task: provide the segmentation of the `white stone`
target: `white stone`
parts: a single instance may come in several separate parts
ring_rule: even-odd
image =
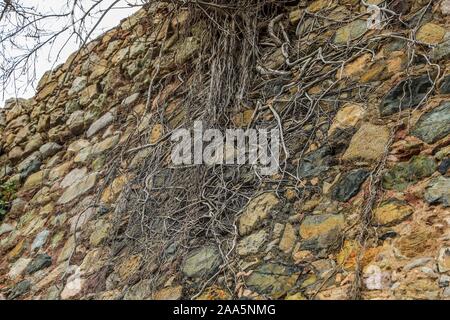
[[[75,272],[67,279],[67,283],[62,292],[61,293],[61,299],[66,300],[74,297],[78,295],[81,291],[85,280],[81,278],[80,268],[76,268]]]
[[[122,101],[122,105],[126,107],[129,106],[135,102],[139,98],[140,94],[139,93],[135,93],[126,98]]]
[[[58,200],[58,204],[65,204],[73,200],[90,191],[94,187],[97,180],[97,174],[95,173],[87,176],[76,183],[67,188],[63,194]]]
[[[105,114],[92,124],[86,133],[87,138],[91,137],[104,128],[109,125],[113,122],[114,118],[113,114],[110,112],[108,112]]]
[[[31,246],[31,249],[32,251],[40,248],[45,244],[50,233],[50,231],[48,230],[43,230],[36,236]]]
[[[85,167],[81,168],[76,168],[67,174],[63,180],[60,185],[62,188],[66,188],[79,181],[86,176],[87,172],[87,168]]]
[[[444,247],[439,251],[438,262],[439,272],[444,273],[450,271],[450,247]]]
[[[33,259],[27,258],[19,258],[12,266],[8,274],[9,278],[14,279],[21,275],[27,266],[31,261]]]
[[[89,221],[94,214],[95,213],[93,208],[89,208],[85,210],[84,210],[73,217],[69,219],[70,228],[70,232],[73,233],[76,229],[77,231],[81,230],[84,225]]]
[[[85,88],[87,84],[87,77],[83,76],[82,77],[78,77],[74,80],[71,88],[68,93],[70,95],[74,94],[79,92]]]
[[[0,236],[6,233],[8,233],[12,231],[13,229],[14,231],[14,227],[10,224],[3,223],[0,227]]]
[[[449,15],[450,13],[450,0],[443,0],[441,4],[441,10],[444,15]]]
[[[379,266],[374,265],[370,265],[365,269],[364,274],[364,282],[368,290],[380,290],[387,289],[391,286],[390,285],[391,280],[390,273],[386,272],[382,272],[382,271]]]

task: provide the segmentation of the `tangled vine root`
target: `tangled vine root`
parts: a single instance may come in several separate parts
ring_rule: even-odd
[[[340,26],[365,16],[351,17],[339,21],[328,18],[319,12],[313,13],[305,11],[296,25],[289,25],[285,3],[259,0],[217,0],[207,3],[196,1],[182,3],[174,2],[168,21],[177,16],[182,9],[189,9],[189,30],[200,28],[200,51],[194,63],[186,63],[177,70],[165,71],[160,64],[165,45],[172,34],[165,33],[160,47],[154,47],[152,77],[147,93],[147,108],[144,117],[136,117],[136,127],[125,144],[119,146],[111,153],[107,165],[109,169],[105,179],[105,187],[117,176],[127,173],[131,178],[120,197],[115,209],[115,232],[110,246],[129,247],[144,256],[145,265],[141,276],[152,279],[155,289],[162,284],[156,280],[163,274],[170,274],[171,269],[188,251],[208,243],[216,244],[224,260],[219,272],[205,282],[203,288],[218,280],[234,295],[241,271],[234,253],[237,237],[236,220],[243,208],[256,193],[266,190],[282,192],[287,188],[296,189],[300,200],[319,192],[315,187],[307,187],[297,175],[297,166],[312,144],[339,146],[339,141],[348,140],[349,134],[345,131],[329,138],[319,134],[319,129],[330,122],[341,105],[346,102],[342,94],[352,91],[359,92],[353,103],[364,103],[375,88],[370,84],[349,83],[334,76],[350,61],[364,53],[375,55],[374,49],[381,41],[399,38],[408,41],[412,56],[418,45],[413,36],[394,33],[388,29],[400,21],[400,16],[389,15],[383,35],[363,36],[344,45],[334,44],[331,39],[325,42],[316,42],[316,38],[332,26]],[[175,168],[170,165],[170,153],[173,146],[168,136],[177,127],[192,127],[194,120],[202,120],[204,127],[223,130],[236,126],[232,116],[245,110],[254,110],[248,128],[281,128],[284,153],[278,175],[263,178],[249,165],[230,166],[222,165]],[[372,205],[377,196],[379,174],[384,166],[384,161],[375,170],[370,193],[361,215],[361,229],[358,239],[364,248],[368,237]],[[162,123],[165,133],[158,141],[149,143],[150,132],[137,130],[142,121],[149,121],[149,128]],[[176,111],[180,118],[175,126],[167,111],[169,105],[165,90],[172,83],[179,84],[170,94],[177,102]],[[356,299],[361,297],[357,276],[352,293]],[[278,65],[267,62],[281,52],[282,63]],[[143,154],[143,160],[131,167],[131,160],[138,154]],[[319,85],[322,89],[318,95],[309,90]],[[189,32],[171,30],[186,38]],[[191,291],[191,297],[197,297],[201,292]],[[169,253],[177,249],[177,258]]]

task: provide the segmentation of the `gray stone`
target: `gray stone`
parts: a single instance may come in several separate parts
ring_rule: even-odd
[[[45,244],[50,233],[50,231],[48,230],[44,230],[37,234],[36,236],[32,243],[31,247],[31,251],[37,250],[39,249]]]
[[[450,102],[447,102],[425,114],[421,117],[415,126],[412,135],[417,137],[429,144],[434,143],[443,138],[450,133]]]
[[[115,40],[116,41],[111,41],[108,45],[108,46],[104,52],[103,55],[107,58],[118,49],[121,43],[121,41]]]
[[[442,287],[446,287],[450,286],[450,276],[444,274],[439,277],[439,286]]]
[[[78,101],[76,100],[69,100],[65,105],[65,114],[70,114],[78,110],[80,110],[81,107]]]
[[[110,112],[108,112],[105,114],[91,125],[86,134],[87,137],[89,138],[96,134],[98,132],[103,129],[109,125],[113,122],[114,118],[113,114]]]
[[[46,295],[46,300],[59,300],[61,289],[57,287],[59,286],[54,285],[49,288],[47,292],[48,292],[47,297]]]
[[[335,263],[333,260],[327,259],[321,259],[313,262],[311,264],[314,269],[316,276],[317,274],[320,278],[324,278],[328,276],[329,276],[335,267]]]
[[[149,279],[144,279],[136,284],[129,288],[125,294],[124,299],[125,300],[141,300],[148,299],[151,297],[152,293],[152,281]]]
[[[444,273],[449,272],[450,270],[450,247],[444,247],[440,249],[438,257],[438,266],[439,272]]]
[[[426,189],[424,196],[426,201],[431,204],[441,204],[445,207],[450,207],[450,178],[441,176],[432,180]]]
[[[325,146],[314,151],[306,155],[300,164],[298,168],[298,178],[307,178],[316,176],[328,170],[332,163],[332,151],[330,147]]]
[[[409,162],[404,162],[396,164],[396,165],[384,174],[382,184],[385,189],[393,190],[402,191],[412,184],[416,182],[421,179],[431,176],[437,169],[437,165],[433,158],[424,156],[413,156]]]
[[[423,258],[419,258],[412,261],[406,265],[403,269],[404,272],[409,271],[415,268],[424,266],[425,265],[434,260],[432,259],[434,258],[425,257]]]
[[[20,172],[20,177],[23,181],[24,180],[29,176],[34,173],[40,170],[41,164],[41,160],[37,159],[34,159],[33,161],[29,163],[29,167],[28,165],[24,170]]]
[[[146,48],[148,45],[148,43],[143,41],[139,39],[131,45],[130,50],[130,57],[132,58],[145,52]]]
[[[450,94],[450,75],[446,75],[448,76],[445,76],[440,86],[440,93],[443,94]]]
[[[446,15],[450,15],[450,0],[443,0],[441,3],[441,10],[442,14]]]
[[[70,95],[72,95],[79,92],[85,88],[87,84],[87,77],[83,76],[82,77],[78,77],[74,80],[71,88],[68,93]]]
[[[437,61],[442,59],[447,58],[450,56],[450,33],[447,33],[445,37],[443,42],[437,45],[436,46],[433,50],[431,56],[434,61]]]
[[[215,273],[218,269],[222,261],[220,256],[219,251],[216,247],[212,246],[205,246],[190,253],[187,257],[183,263],[182,267],[182,271],[187,277],[196,278],[201,278],[209,276]]]
[[[237,245],[237,253],[241,256],[245,256],[250,254],[254,254],[258,253],[265,242],[267,240],[268,236],[267,232],[263,229],[243,238]]]
[[[362,36],[367,30],[367,21],[365,20],[360,19],[352,22],[344,26],[337,30],[334,40],[335,44],[345,44],[349,41],[355,40],[356,39]]]
[[[99,64],[100,60],[101,60],[99,56],[97,54],[93,53],[90,53],[84,63],[82,65],[82,74],[86,74],[92,70],[95,66],[95,65]]]
[[[140,93],[135,93],[133,94],[122,101],[122,106],[126,107],[130,106],[135,102],[137,101],[140,95]]]
[[[24,280],[20,282],[9,292],[8,299],[14,299],[19,297],[29,292],[31,288],[31,282],[28,280]]]
[[[28,202],[21,198],[17,198],[13,200],[11,206],[9,213],[12,215],[14,215],[21,214],[24,210]]]
[[[48,267],[52,264],[52,259],[49,255],[45,254],[38,254],[28,265],[25,271],[28,274],[32,274],[40,270],[44,269]]]
[[[404,80],[394,87],[385,97],[379,108],[380,114],[383,116],[388,116],[396,113],[402,110],[412,108],[418,105],[423,99],[429,91],[432,86],[432,82],[430,80],[428,74],[414,78]]]
[[[72,133],[77,135],[81,133],[83,131],[85,122],[84,121],[84,112],[80,110],[79,110],[72,113],[66,123],[66,124]]]
[[[446,287],[443,292],[443,297],[446,298],[450,298],[450,287]]]
[[[36,151],[29,156],[20,163],[17,167],[18,172],[24,172],[29,171],[29,174],[33,173],[39,170],[39,168],[35,168],[34,167],[35,171],[31,168],[36,166],[36,164],[41,163],[42,157],[41,153],[38,151]]]
[[[447,157],[446,159],[442,160],[443,161],[439,164],[438,171],[443,175],[445,175],[449,169],[450,167],[450,158]]]
[[[128,76],[131,78],[132,78],[136,75],[142,70],[142,66],[140,61],[135,61],[131,63],[126,67],[126,68]]]
[[[368,170],[362,169],[357,169],[348,173],[342,177],[332,191],[332,198],[339,201],[344,202],[348,201],[350,199],[358,193],[362,184],[363,184],[369,174]]]
[[[39,149],[39,150],[44,160],[46,158],[54,155],[62,149],[62,147],[58,144],[54,142],[49,142],[45,144]]]
[[[9,165],[6,165],[1,168],[0,169],[0,179],[2,179],[12,173],[13,170],[12,169]]]
[[[269,263],[261,266],[250,275],[245,282],[250,289],[262,294],[266,294],[275,299],[277,299],[281,297],[294,287],[300,274],[293,268],[279,264]]]

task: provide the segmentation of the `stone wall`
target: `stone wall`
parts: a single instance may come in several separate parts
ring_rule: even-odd
[[[198,26],[185,32],[184,36],[167,36],[157,30],[183,30],[189,15],[185,10],[169,22],[164,20],[171,8],[166,4],[143,9],[72,56],[64,64],[45,74],[33,99],[11,99],[0,112],[1,151],[0,156],[0,179],[4,200],[0,229],[0,297],[11,299],[170,299],[198,297],[205,299],[249,298],[298,299],[350,299],[358,292],[366,299],[450,299],[450,188],[449,168],[450,96],[450,32],[450,1],[438,2],[426,13],[414,40],[408,40],[410,32],[397,24],[394,30],[366,30],[365,21],[356,20],[347,24],[325,24],[326,33],[314,40],[331,39],[335,46],[360,37],[372,37],[377,44],[359,54],[321,82],[342,80],[337,110],[320,120],[331,120],[314,132],[314,142],[290,159],[297,178],[294,183],[278,186],[264,183],[236,216],[237,236],[233,256],[234,283],[227,282],[220,252],[213,243],[197,242],[186,251],[176,249],[167,265],[150,266],[142,253],[111,241],[119,219],[128,214],[119,210],[119,199],[133,174],[133,165],[149,156],[146,149],[122,164],[113,177],[106,168],[136,131],[140,133],[140,145],[157,142],[184,117],[176,91],[191,84],[174,80],[147,106],[148,88],[157,67],[161,78],[192,64],[200,52],[200,33]],[[294,30],[304,11],[328,12],[331,18],[366,11],[359,1],[318,1],[303,1],[286,9],[282,22]],[[413,17],[429,1],[405,1],[402,9],[407,17]],[[166,124],[150,125],[147,118],[161,116],[152,106],[165,102]],[[284,64],[280,49],[268,55],[267,62],[274,70]],[[409,69],[408,45],[415,41],[424,57],[414,59]],[[368,100],[358,101],[358,89],[345,91],[356,84],[370,87]],[[238,110],[235,117],[244,123],[253,112]],[[319,96],[325,88],[319,83],[307,92]],[[155,55],[153,47],[166,46],[162,56]],[[388,32],[395,36],[376,39],[377,33]],[[359,284],[355,271],[362,277]]]

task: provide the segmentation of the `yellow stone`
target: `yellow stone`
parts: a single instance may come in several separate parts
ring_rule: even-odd
[[[154,299],[157,300],[178,300],[181,298],[182,294],[182,286],[178,286],[174,287],[171,287],[165,288],[155,293]]]
[[[112,228],[112,225],[108,222],[100,220],[95,224],[94,229],[94,231],[92,232],[90,236],[89,241],[92,246],[97,246],[101,244],[109,235]]]
[[[399,54],[394,56],[387,61],[387,69],[390,74],[394,74],[403,70],[405,64],[407,59],[406,55],[402,52],[399,52]]]
[[[241,235],[245,235],[250,233],[256,226],[259,222],[267,218],[271,210],[275,206],[280,202],[274,193],[265,193],[250,201],[247,207],[245,208],[243,213],[239,220],[239,231]]]
[[[378,80],[380,76],[384,74],[384,71],[386,67],[384,62],[382,62],[374,65],[364,74],[361,77],[361,82],[363,83],[367,83],[373,81]]]
[[[155,124],[152,129],[150,137],[150,143],[153,144],[154,144],[160,140],[163,135],[164,130],[164,126],[161,124]]]
[[[304,239],[311,239],[328,233],[337,228],[343,229],[342,228],[344,225],[344,219],[342,215],[323,215],[319,216],[309,216],[304,219],[304,221],[300,227],[300,236]]]
[[[213,286],[215,287],[210,287],[205,290],[196,300],[229,300],[231,297],[229,293],[221,288],[217,287]]]
[[[72,165],[72,164],[71,160],[60,165],[53,169],[49,172],[49,179],[53,181],[58,179],[66,175],[69,171]]]
[[[372,57],[371,53],[366,53],[353,60],[344,66],[344,68],[339,70],[337,74],[337,78],[342,79],[342,78],[351,77],[360,73],[367,69],[367,64],[371,61]]]
[[[45,176],[45,171],[39,171],[29,176],[26,181],[24,185],[24,188],[27,189],[31,189],[41,184]]]
[[[47,83],[38,93],[36,97],[36,100],[42,100],[46,98],[56,91],[58,84],[57,82],[49,82],[51,83]]]
[[[433,44],[434,45],[438,44],[442,42],[446,33],[446,32],[445,28],[433,23],[428,23],[426,24],[420,28],[416,35],[416,39],[419,41],[429,44]]]
[[[247,127],[252,119],[254,111],[252,108],[251,110],[247,110],[232,117],[232,120],[235,125],[239,127]]]
[[[91,79],[96,79],[104,75],[108,69],[107,64],[108,66],[108,61],[106,60],[102,60],[96,65],[95,65],[93,70],[90,76]]]
[[[300,300],[306,300],[306,299],[301,293],[298,293],[294,294],[286,296],[285,300],[291,300],[295,301]]]
[[[122,175],[113,180],[113,181],[110,186],[107,187],[104,191],[102,195],[101,201],[105,203],[111,203],[116,199],[118,195],[122,190],[124,186],[128,181],[128,179],[126,175]]]
[[[309,275],[302,283],[301,288],[304,288],[309,286],[313,284],[318,280],[316,275],[312,274],[313,275]]]
[[[11,260],[16,260],[22,253],[24,249],[25,243],[25,239],[22,239],[22,240],[18,242],[16,246],[8,253],[8,259]]]
[[[97,84],[93,84],[84,89],[80,94],[80,98],[79,100],[80,104],[84,106],[88,104],[91,100],[98,92]]]
[[[138,271],[141,265],[142,257],[138,255],[135,255],[130,257],[125,260],[118,266],[117,271],[118,274],[121,280],[126,281]]]
[[[307,8],[309,12],[317,12],[324,9],[328,7],[332,7],[336,6],[334,5],[332,0],[317,0],[313,2],[307,7]]]
[[[75,240],[73,236],[71,235],[70,235],[60,252],[57,261],[57,263],[60,263],[68,259],[72,254],[75,248]]]
[[[353,127],[363,118],[365,112],[362,106],[355,104],[348,104],[338,111],[334,120],[328,132],[329,136],[333,134],[337,129],[345,129]]]
[[[354,270],[356,265],[357,257],[358,253],[361,248],[356,241],[352,240],[346,240],[341,250],[338,254],[336,258],[337,263],[345,269],[348,270]],[[381,251],[382,247],[377,247],[373,248],[365,248],[361,261],[361,266],[362,268],[368,265],[373,261],[377,254]]]
[[[302,15],[303,11],[299,9],[297,9],[295,10],[290,12],[289,15],[289,19],[292,24],[295,24],[299,22]]]
[[[379,225],[390,225],[398,223],[408,217],[413,213],[413,209],[409,206],[399,201],[391,201],[383,205],[376,209],[374,212],[375,223]]]
[[[390,131],[388,127],[384,126],[374,125],[369,123],[365,123],[352,138],[349,146],[343,156],[343,160],[348,161],[360,159],[372,161],[372,160],[379,160],[384,153],[390,136]]]
[[[289,253],[293,248],[296,238],[296,236],[294,228],[289,222],[285,227],[283,235],[280,241],[279,246],[280,250],[286,253]]]
[[[297,195],[297,193],[294,188],[290,188],[286,190],[284,195],[286,199],[290,201],[295,199]]]
[[[54,203],[51,202],[49,203],[43,207],[42,208],[39,212],[39,215],[44,216],[48,216],[53,213],[55,207]]]

